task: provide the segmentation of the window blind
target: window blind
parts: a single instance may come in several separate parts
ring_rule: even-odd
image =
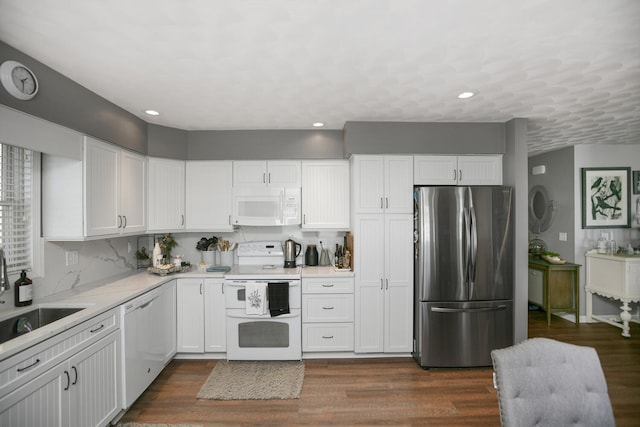
[[[32,219],[32,205],[33,151],[5,144],[0,144],[0,245],[4,246],[8,273],[18,272],[23,269],[30,270],[33,264],[32,253],[32,232],[33,228]]]

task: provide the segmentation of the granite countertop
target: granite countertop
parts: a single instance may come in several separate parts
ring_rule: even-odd
[[[224,278],[224,272],[203,272],[193,267],[190,271],[171,274],[163,276],[152,274],[145,271],[130,273],[126,275],[83,286],[56,294],[36,301],[30,306],[16,308],[4,311],[0,316],[0,321],[32,310],[41,307],[53,306],[58,307],[86,307],[80,311],[21,336],[0,344],[0,361],[1,361],[107,311],[117,307],[171,280],[181,278]],[[332,266],[322,267],[302,267],[301,272],[301,277],[353,277],[353,271],[335,271]]]

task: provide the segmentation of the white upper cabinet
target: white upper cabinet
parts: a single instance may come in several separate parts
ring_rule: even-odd
[[[353,155],[352,160],[353,209],[355,214],[364,213],[409,213],[413,211],[413,156]]]
[[[231,219],[232,209],[232,161],[187,161],[186,166],[186,229],[192,231],[232,231]]]
[[[434,155],[424,156],[415,156],[414,173],[414,185],[502,185],[502,155],[447,156]]]
[[[108,236],[139,233],[146,231],[146,158],[115,146],[89,137],[84,137],[82,161],[43,154],[42,168],[43,172],[43,236],[50,240],[80,240]]]
[[[240,187],[271,186],[278,187],[301,187],[301,162],[292,160],[280,160],[278,161],[233,161],[233,187]]]
[[[345,160],[324,160],[320,161],[302,161],[302,229],[348,229],[350,225],[350,212],[349,205],[350,201],[349,162]]]
[[[149,167],[148,182],[148,230],[166,232],[183,230],[185,226],[185,161],[156,158],[149,158],[148,163]]]

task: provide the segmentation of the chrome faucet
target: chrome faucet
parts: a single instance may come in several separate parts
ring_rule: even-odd
[[[1,245],[0,248],[0,296],[6,291],[10,290],[10,283],[8,279],[6,260],[4,249]],[[0,299],[0,303],[4,303],[4,301]]]

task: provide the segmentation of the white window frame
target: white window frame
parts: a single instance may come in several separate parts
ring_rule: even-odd
[[[32,192],[31,209],[30,215],[31,223],[31,266],[26,268],[29,272],[29,276],[33,278],[43,276],[44,243],[41,234],[41,153],[30,149],[32,158],[31,188]],[[19,277],[19,271],[13,271],[9,273],[11,277],[10,280],[14,280],[13,277]],[[10,145],[12,144],[1,143],[4,145]],[[26,147],[22,149],[28,150]]]

